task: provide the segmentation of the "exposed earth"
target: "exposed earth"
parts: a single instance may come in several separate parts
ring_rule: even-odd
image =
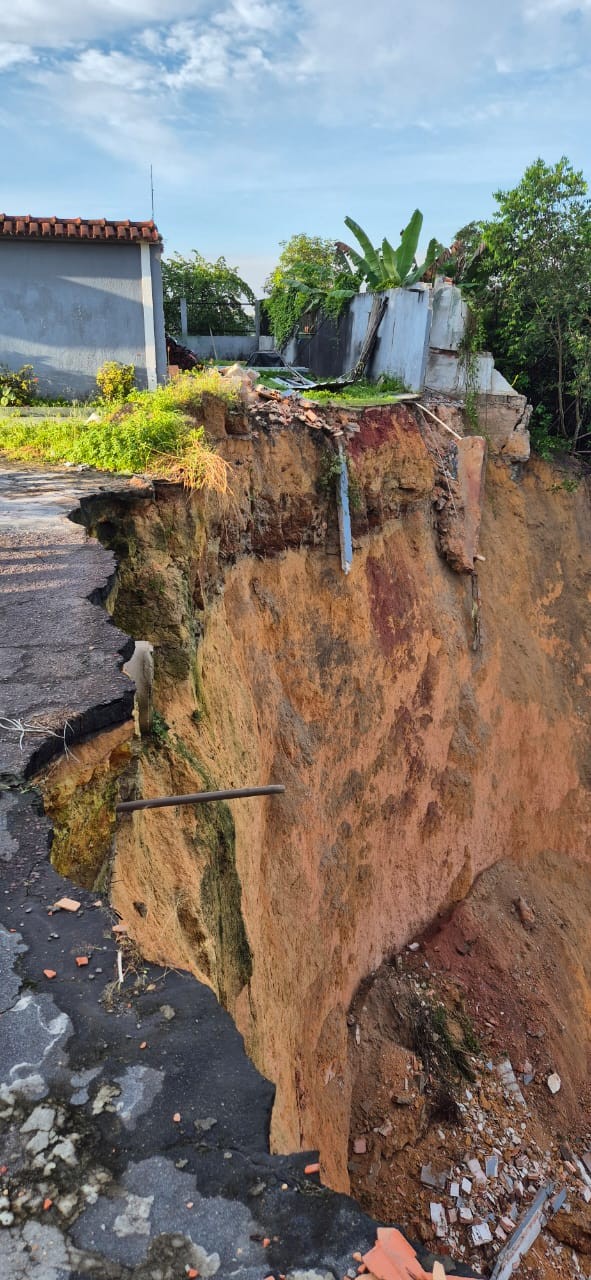
[[[233,472],[229,495],[192,493],[156,480],[5,468],[0,479],[0,744],[0,938],[3,954],[0,1017],[0,1267],[19,1280],[176,1280],[216,1274],[246,1280],[351,1280],[369,1264],[378,1280],[425,1280],[438,1260],[456,1274],[488,1274],[547,1185],[553,1183],[551,1221],[519,1268],[525,1276],[591,1274],[591,1127],[588,1065],[591,992],[589,746],[591,518],[587,477],[487,449],[482,437],[456,442],[409,405],[302,413],[261,395],[254,417],[209,405],[209,431]],[[285,795],[197,812],[189,808],[116,817],[116,800],[269,782],[285,784]],[[341,572],[333,445],[345,438],[356,493],[351,574]],[[140,735],[132,685],[121,669],[135,639],[154,645],[153,731]],[[399,1225],[417,1247],[421,1267],[395,1231]],[[372,1253],[379,1222],[393,1229]],[[437,407],[458,428],[458,409]]]

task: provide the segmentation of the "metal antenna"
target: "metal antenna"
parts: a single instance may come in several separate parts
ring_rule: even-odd
[[[152,221],[154,221],[154,192],[153,171],[153,167],[150,163],[150,176],[151,198],[151,213]]]

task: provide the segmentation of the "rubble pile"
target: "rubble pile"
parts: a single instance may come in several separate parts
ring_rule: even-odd
[[[578,1205],[591,1203],[591,1153],[585,1153],[581,1161],[565,1143],[556,1151],[541,1148],[531,1134],[526,1101],[508,1059],[494,1066],[489,1060],[486,1067],[488,1078],[480,1077],[474,1087],[464,1089],[464,1100],[458,1103],[464,1126],[461,1136],[466,1147],[465,1158],[460,1161],[431,1161],[420,1168],[420,1182],[428,1191],[431,1232],[437,1242],[435,1248],[478,1266],[474,1251],[479,1250],[481,1269],[490,1270],[510,1238],[518,1232],[526,1214],[542,1190],[548,1190],[552,1214],[563,1208],[566,1222]],[[546,1247],[552,1254],[560,1251],[561,1245],[546,1239]],[[532,1078],[530,1064],[524,1064],[521,1081]],[[587,1274],[591,1266],[582,1266],[575,1257],[575,1269]],[[554,1225],[554,1233],[568,1238],[568,1228],[562,1234]],[[439,1133],[443,1145],[447,1137],[442,1129]]]
[[[453,1118],[443,1120],[437,1110],[438,1070],[400,1044],[382,1047],[383,1056],[396,1065],[396,1073],[384,1074],[373,1103],[357,1112],[357,1129],[352,1131],[350,1169],[355,1194],[379,1182],[392,1192],[381,1204],[382,1213],[401,1224],[411,1238],[419,1238],[435,1257],[452,1258],[477,1273],[504,1280],[527,1253],[536,1242],[536,1263],[544,1254],[548,1273],[591,1276],[591,1154],[588,1134],[579,1157],[568,1143],[550,1139],[527,1092],[534,1082],[553,1099],[562,1085],[557,1073],[539,1075],[527,1059],[514,1067],[506,1056],[494,1060],[481,1051],[465,1055],[468,1074],[454,1090]],[[400,980],[424,1007],[442,1011],[438,993],[431,984],[406,973]],[[350,1019],[355,1047],[362,1048],[364,1035],[357,1019]],[[402,986],[391,992],[399,1013],[404,1001]],[[367,1128],[358,1122],[365,1116]]]
[[[255,383],[257,375],[236,366],[232,366],[224,372],[224,377],[236,384],[245,412],[248,433],[256,436],[258,430],[267,433],[296,424],[320,431],[330,438],[351,438],[360,432],[359,424],[352,419],[350,410],[340,410],[331,406],[314,407],[311,403],[301,399],[298,393],[287,394]]]

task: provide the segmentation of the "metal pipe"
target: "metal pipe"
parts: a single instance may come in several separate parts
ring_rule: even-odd
[[[117,814],[130,812],[138,810],[158,808],[234,799],[265,795],[282,794],[285,790],[284,785],[271,785],[267,786],[228,790],[210,791],[151,799],[122,802],[115,806],[115,810]]]

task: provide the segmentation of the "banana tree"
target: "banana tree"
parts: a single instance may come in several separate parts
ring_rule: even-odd
[[[423,214],[417,208],[402,233],[399,246],[395,249],[387,239],[383,239],[381,247],[374,247],[364,230],[350,217],[345,217],[345,223],[355,236],[361,248],[362,254],[345,244],[338,245],[365,281],[369,291],[380,291],[397,287],[411,287],[421,279],[442,251],[443,246],[434,238],[430,241],[424,262],[417,266],[416,254],[423,221]]]

